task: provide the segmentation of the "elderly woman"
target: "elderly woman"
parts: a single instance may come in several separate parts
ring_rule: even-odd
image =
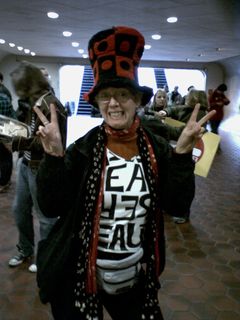
[[[43,123],[38,132],[45,150],[45,157],[38,172],[38,199],[44,214],[49,217],[60,217],[50,236],[40,244],[38,254],[38,272],[37,277],[42,303],[50,302],[54,319],[103,319],[103,305],[107,309],[112,319],[118,320],[163,319],[158,300],[159,277],[164,267],[165,255],[162,207],[175,195],[167,192],[173,183],[182,188],[191,183],[194,166],[191,154],[192,147],[201,134],[201,126],[210,116],[196,122],[198,107],[196,107],[174,150],[169,145],[165,139],[152,133],[151,128],[144,126],[136,114],[137,108],[149,102],[153,91],[149,88],[140,86],[136,80],[137,69],[144,47],[144,38],[137,30],[126,27],[114,27],[100,32],[93,36],[89,43],[89,55],[95,78],[95,85],[85,97],[90,103],[99,109],[104,120],[103,124],[94,128],[64,151],[58,127],[54,105],[51,106],[51,121],[47,123],[44,115],[35,107],[36,112]]]

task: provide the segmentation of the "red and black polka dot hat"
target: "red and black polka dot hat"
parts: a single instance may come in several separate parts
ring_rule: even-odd
[[[90,39],[88,47],[90,62],[93,70],[94,78],[94,86],[89,92],[84,95],[85,100],[89,102],[90,104],[95,105],[94,99],[99,90],[108,87],[132,87],[143,94],[141,104],[146,105],[150,100],[153,94],[152,88],[138,85],[137,69],[144,50],[144,43],[145,45],[144,37],[135,29],[123,26],[117,26],[106,30],[101,31],[96,34]]]

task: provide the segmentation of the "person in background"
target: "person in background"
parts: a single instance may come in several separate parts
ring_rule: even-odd
[[[152,88],[138,85],[137,78],[137,70],[144,48],[144,38],[136,29],[120,26],[98,32],[90,39],[88,48],[91,65],[95,76],[93,88],[85,95],[85,99],[100,110],[104,121],[72,144],[64,151],[56,118],[55,106],[51,104],[51,119],[50,124],[38,107],[34,109],[42,123],[37,130],[46,154],[40,165],[37,177],[38,195],[39,204],[46,217],[60,217],[48,237],[39,243],[37,258],[38,271],[37,275],[40,297],[43,303],[50,302],[54,319],[74,320],[103,319],[103,305],[114,320],[135,320],[146,319],[159,320],[163,319],[158,300],[159,277],[164,267],[165,256],[164,231],[162,209],[165,203],[174,202],[175,194],[169,191],[173,183],[178,190],[191,185],[194,166],[191,153],[194,143],[202,134],[201,126],[212,114],[197,122],[198,104],[194,110],[178,141],[174,150],[162,136],[153,134],[150,127],[145,127],[137,115],[137,109],[147,104],[152,96]]]
[[[192,89],[187,96],[186,99],[185,105],[181,106],[169,107],[162,111],[160,111],[160,116],[169,117],[182,122],[187,123],[191,117],[196,104],[199,104],[200,108],[197,117],[197,121],[198,121],[206,116],[208,112],[208,100],[205,91],[201,90]],[[176,191],[177,195],[175,199],[174,207],[169,206],[167,213],[173,217],[173,221],[179,224],[184,223],[188,221],[190,216],[192,202],[195,196],[195,176],[193,173],[192,177],[193,183],[188,189],[186,188],[183,193],[182,190]],[[206,123],[204,123],[202,127],[206,127]],[[177,210],[175,209],[177,204]]]
[[[166,108],[167,106],[168,99],[166,91],[162,89],[158,89],[156,93],[154,94],[153,101],[149,108],[149,111],[155,111],[157,112]]]
[[[38,205],[37,199],[36,176],[39,164],[43,155],[43,149],[39,137],[35,134],[40,123],[33,109],[33,105],[38,105],[50,122],[50,111],[49,106],[51,102],[55,103],[57,111],[57,116],[62,137],[63,146],[65,145],[66,137],[66,116],[64,107],[52,93],[51,89],[47,80],[43,75],[40,69],[33,65],[23,61],[11,74],[12,82],[15,91],[21,100],[25,102],[21,115],[21,120],[31,128],[31,133],[29,137],[14,136],[11,142],[12,151],[21,152],[23,156],[18,159],[17,168],[17,175],[15,196],[13,206],[13,213],[18,231],[19,237],[17,246],[18,252],[10,259],[8,263],[10,267],[16,267],[26,261],[31,263],[34,255],[35,242],[34,231],[34,224],[33,213],[35,213],[39,223],[40,235],[40,239],[45,239],[56,221],[56,218],[46,218],[42,213]],[[36,264],[31,264],[28,271],[36,272]]]
[[[196,88],[192,85],[188,87],[187,90],[188,93],[184,96],[183,95],[182,102],[181,104],[184,105],[186,101],[186,98],[189,93],[192,89],[194,89]]]
[[[163,90],[166,92],[167,96],[169,92],[169,88],[167,84],[165,84],[163,88]]]
[[[146,106],[142,106],[142,108],[139,108],[138,113],[139,116],[144,116],[142,115],[151,116],[147,118],[158,117],[158,113],[161,109],[162,110],[167,107],[167,93],[162,89],[158,89],[154,95],[153,97],[153,101],[152,102],[150,101]],[[161,116],[160,119],[161,120],[162,120]]]
[[[224,106],[228,105],[231,101],[226,97],[225,93],[227,90],[227,85],[223,83],[216,88],[209,97],[209,110],[216,110],[216,114],[212,117],[210,121],[211,131],[216,134],[219,134],[218,130],[222,120],[223,120],[224,114]]]
[[[5,141],[4,137],[0,137],[0,193],[4,193],[7,192],[11,184],[11,179],[13,167],[13,158],[12,151],[8,148],[4,142]],[[7,94],[7,91],[3,90],[0,89],[0,115],[7,116],[5,117],[15,118],[15,111],[13,108],[12,103],[10,98],[11,94]]]
[[[208,100],[209,102],[212,95],[214,90],[210,88],[210,89],[207,90]]]
[[[2,93],[8,96],[12,104],[12,96],[8,88],[5,86],[3,82],[4,80],[3,74],[0,72],[0,93]]]
[[[192,89],[186,97],[186,100],[185,105],[177,106],[166,107],[165,109],[159,112],[160,116],[166,117],[166,116],[182,122],[187,123],[191,115],[196,104],[199,103],[200,107],[198,115],[197,120],[199,120],[207,114],[209,108],[208,99],[205,91],[201,90]]]
[[[169,100],[169,104],[170,106],[174,106],[177,105],[177,106],[182,104],[182,97],[178,90],[180,88],[177,86],[175,86],[173,91],[169,93],[168,94]]]
[[[71,106],[69,101],[68,100],[65,104],[65,108],[66,110],[67,116],[72,116],[72,111]]]
[[[162,114],[161,115],[161,111],[167,108],[167,104],[168,100],[166,92],[162,89],[158,89],[154,96],[153,101],[154,102],[150,103],[144,107],[138,108],[137,113],[138,115],[146,126],[150,126],[152,131],[157,135],[159,135],[164,136],[167,141],[174,140],[178,140],[183,128],[170,126],[164,123],[164,118]]]
[[[40,67],[40,69],[42,73],[49,83],[50,88],[53,94],[54,95],[55,95],[55,91],[51,84],[51,77],[47,69],[48,68],[42,67]]]

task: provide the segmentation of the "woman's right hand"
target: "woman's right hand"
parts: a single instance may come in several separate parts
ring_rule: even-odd
[[[63,148],[61,136],[59,128],[57,115],[56,108],[54,104],[50,104],[51,119],[50,122],[38,107],[39,106],[34,106],[33,108],[36,113],[41,121],[43,125],[40,125],[36,134],[40,137],[44,150],[47,153],[54,156],[60,157],[64,156],[64,148]]]
[[[161,110],[157,113],[159,114],[161,118],[165,118],[167,116],[167,112],[163,110]]]

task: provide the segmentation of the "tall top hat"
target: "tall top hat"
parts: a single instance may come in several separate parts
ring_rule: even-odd
[[[145,45],[144,37],[135,29],[123,26],[117,26],[110,29],[104,30],[97,33],[90,39],[88,47],[90,62],[93,70],[94,78],[94,86],[89,92],[84,95],[85,100],[91,104],[96,105],[94,99],[99,90],[108,87],[130,87],[142,93],[142,99],[141,104],[144,105],[148,103],[153,95],[153,91],[151,88],[144,86],[140,86],[138,83],[137,69],[144,50],[144,43]]]

